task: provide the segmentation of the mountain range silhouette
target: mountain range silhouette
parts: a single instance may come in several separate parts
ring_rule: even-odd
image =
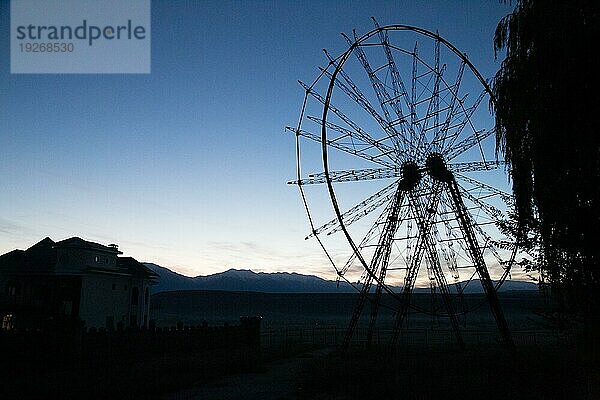
[[[189,277],[153,263],[143,263],[149,268],[160,276],[158,283],[153,287],[153,293],[168,291],[195,290],[248,291],[270,293],[349,293],[357,291],[344,281],[337,282],[333,280],[328,280],[312,275],[305,275],[297,273],[281,272],[268,273],[264,272],[254,272],[248,269],[232,269],[222,272],[204,276]],[[532,291],[537,289],[537,285],[532,282],[513,280],[506,280],[500,288],[500,292],[519,290]],[[478,280],[474,279],[466,287],[463,293],[484,293]],[[429,288],[414,288],[416,293],[429,291]],[[450,285],[452,291],[455,285]]]

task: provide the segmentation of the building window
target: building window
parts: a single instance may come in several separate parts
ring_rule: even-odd
[[[59,258],[60,263],[64,265],[67,265],[69,262],[69,255],[67,254],[62,254]]]
[[[8,297],[15,298],[20,294],[20,287],[18,283],[14,282],[9,282],[7,286],[7,293]]]
[[[139,290],[136,286],[132,288],[131,305],[138,305],[139,299]]]
[[[130,317],[130,327],[136,327],[138,326],[137,321],[137,316],[136,314],[132,314]]]
[[[116,285],[114,282],[112,285],[112,290],[116,290]]]
[[[147,305],[149,304],[149,289],[147,288],[145,289],[144,300],[144,304]]]
[[[99,261],[99,257],[97,256],[96,255],[94,259],[97,264]]]
[[[8,331],[14,329],[14,318],[13,314],[7,314],[2,318],[2,322],[1,329],[4,330]]]

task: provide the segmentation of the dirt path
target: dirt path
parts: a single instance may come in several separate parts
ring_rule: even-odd
[[[309,361],[315,358],[324,357],[334,349],[328,348],[309,352],[287,359],[274,362],[267,365],[267,371],[260,373],[250,373],[227,376],[210,383],[200,386],[180,391],[163,396],[163,400],[231,400],[235,399],[254,400],[287,400],[298,399],[302,397],[301,377],[304,365]]]

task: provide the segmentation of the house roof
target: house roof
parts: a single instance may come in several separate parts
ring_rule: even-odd
[[[21,250],[17,249],[0,256],[0,269],[9,270],[18,270],[32,272],[49,272],[53,270],[56,263],[56,251],[53,247],[54,243],[50,238],[46,238],[32,246],[26,250]]]
[[[87,241],[78,237],[72,237],[55,243],[54,246],[64,248],[93,248],[93,249],[111,253],[122,254],[117,248],[116,245],[109,246],[105,246],[95,242]],[[52,240],[47,238],[45,239]]]
[[[57,249],[75,248],[90,249],[102,251],[111,253],[115,255],[122,254],[115,246],[105,246],[97,243],[86,241],[78,237],[74,237],[56,242],[47,237],[25,250],[16,249],[0,256],[0,270],[11,271],[19,273],[41,273],[46,274],[54,272],[57,262]],[[158,275],[131,257],[117,257],[117,261],[116,270],[108,268],[94,266],[85,270],[90,271],[117,274],[130,275],[154,280],[158,278]]]
[[[48,237],[45,238],[33,245],[29,248],[26,250],[38,249],[50,247],[54,246],[55,242],[51,239]]]
[[[22,262],[26,253],[22,250],[16,249],[2,255],[0,255],[0,268],[3,266],[17,264]]]
[[[154,279],[158,279],[159,275],[138,261],[131,257],[119,257],[117,260],[117,266],[121,268],[126,270],[130,274],[136,276],[146,277]]]

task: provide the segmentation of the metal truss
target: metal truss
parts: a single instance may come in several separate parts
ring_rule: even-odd
[[[514,240],[499,229],[513,205],[512,197],[497,186],[505,172],[505,162],[496,159],[493,151],[495,128],[489,123],[490,117],[482,104],[494,101],[488,84],[466,56],[438,34],[415,27],[400,25],[381,26],[374,20],[374,29],[363,36],[342,34],[349,49],[335,57],[325,50],[326,64],[311,84],[299,82],[305,93],[298,125],[285,128],[296,137],[297,177],[288,183],[299,187],[311,227],[306,239],[316,239],[340,279],[356,288],[358,295],[342,345],[350,347],[358,326],[364,323],[367,328],[366,344],[372,343],[381,306],[391,307],[381,299],[387,293],[396,304],[392,307],[395,314],[390,345],[396,350],[411,309],[447,318],[459,346],[464,347],[458,316],[468,311],[461,302],[462,293],[474,276],[479,278],[503,343],[510,347],[512,342],[508,325],[500,307],[496,290],[509,273],[518,251]],[[429,310],[419,309],[411,302],[414,287],[426,284],[441,306]],[[319,187],[325,187],[332,207],[310,202],[311,197]],[[350,253],[335,255],[331,249],[339,249],[341,244],[349,245]],[[304,156],[311,146],[322,157],[316,166],[314,153]],[[495,286],[490,271],[500,276]],[[364,315],[367,302],[371,313]],[[302,172],[308,164],[311,173]]]

